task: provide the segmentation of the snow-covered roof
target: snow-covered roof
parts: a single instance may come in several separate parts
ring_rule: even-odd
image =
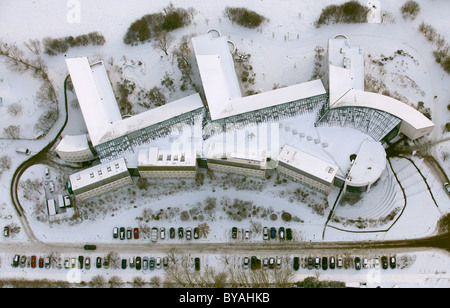
[[[151,148],[140,149],[138,156],[138,167],[153,166],[178,167],[181,166],[196,166],[196,158],[179,151],[177,152],[170,150],[162,150],[155,147],[149,147]]]
[[[316,80],[254,95],[243,97],[241,92],[228,42],[225,36],[214,37],[211,33],[195,37],[192,40],[202,82],[212,121],[282,104],[309,97],[315,96],[326,93],[321,80]]]
[[[250,147],[240,147],[232,151],[228,148],[222,143],[218,142],[214,142],[209,145],[209,147],[206,158],[212,160],[224,160],[224,162],[234,162],[244,164],[251,166],[257,166],[263,169],[267,169],[267,150],[258,148]]]
[[[210,33],[198,36],[192,38],[193,46],[205,94],[207,100],[210,113],[213,120],[217,117],[230,100],[242,97],[242,95],[234,66],[234,62],[230,50],[227,39],[223,36],[215,37]]]
[[[95,146],[150,126],[198,109],[203,108],[203,104],[198,93],[189,96],[125,119],[122,119],[107,73],[102,62],[96,64],[90,65],[86,57],[74,58],[66,59],[67,64],[87,129],[93,146]]]
[[[325,160],[321,159],[302,151],[295,148],[289,145],[285,145],[282,149],[278,158],[279,162],[282,162],[296,169],[304,172],[315,177],[324,181],[331,184],[334,180],[339,168],[338,166]]]
[[[423,136],[431,132],[436,125],[416,109],[400,101],[390,97],[380,94],[358,90],[350,90],[333,105],[332,108],[345,107],[353,107],[360,106],[379,110],[387,112],[399,118],[403,121],[400,130],[404,134],[409,138],[414,140],[415,139]]]
[[[81,134],[83,135],[65,135],[62,139],[58,145],[55,150],[57,152],[75,152],[84,151],[89,149],[88,139],[86,134]]]
[[[429,133],[433,130],[434,124],[421,113],[412,107],[396,99],[380,94],[368,92],[364,92],[364,54],[362,49],[358,46],[350,46],[348,39],[344,36],[339,36],[329,39],[328,46],[329,82],[329,88],[330,108],[349,107],[365,107],[380,110],[386,112],[395,116],[402,120],[400,131],[412,140],[423,136]]]
[[[102,133],[96,141],[94,145],[104,143],[114,139],[153,125],[187,113],[204,107],[199,94],[196,93],[178,100],[150,110],[141,113],[106,126],[103,130]]]
[[[124,157],[104,164],[94,166],[71,175],[69,177],[72,189],[74,191],[81,189],[90,185],[107,179],[123,173],[129,173]]]
[[[320,79],[311,81],[286,87],[258,94],[230,100],[228,104],[215,119],[217,119],[229,117],[261,109],[272,107],[302,99],[327,93],[326,92]]]
[[[102,62],[91,65],[86,57],[79,57],[77,58],[67,58],[66,62],[71,78],[89,135],[94,145],[101,135],[105,127],[122,119],[106,70]]]
[[[362,186],[372,184],[379,179],[386,166],[386,153],[383,146],[380,142],[372,141],[364,141],[361,146],[356,158],[351,167],[350,171],[347,176],[347,181],[350,185],[355,186]]]

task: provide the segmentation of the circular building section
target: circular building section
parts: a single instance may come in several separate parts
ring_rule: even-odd
[[[354,160],[347,175],[344,185],[344,190],[352,192],[363,192],[370,191],[371,187],[379,180],[385,169],[386,165],[386,153],[381,143],[374,141],[364,141],[361,146]]]

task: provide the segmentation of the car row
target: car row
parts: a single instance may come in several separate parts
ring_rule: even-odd
[[[355,270],[359,270],[362,268],[367,268],[372,267],[376,269],[382,268],[385,269],[391,268],[392,269],[396,269],[396,257],[394,256],[389,257],[385,256],[381,256],[381,264],[380,262],[380,258],[377,257],[373,259],[369,259],[365,258],[361,259],[360,257],[356,256],[353,260]],[[309,256],[309,257],[305,259],[305,268],[312,269],[318,269],[322,268],[323,270],[339,268],[344,268],[344,261],[343,257],[337,257],[332,256],[328,258],[327,256],[320,257],[313,257]],[[298,270],[300,267],[300,257],[294,257],[293,262],[293,266],[294,270]],[[347,263],[346,267],[351,264]]]
[[[130,227],[127,228],[123,227],[114,227],[113,230],[113,238],[118,239],[116,238],[120,238],[120,240],[129,239],[133,239],[131,238],[138,239],[139,239],[139,228],[133,228],[133,229]]]
[[[268,227],[264,227],[263,230],[263,239],[265,240],[274,239],[278,237],[281,240],[292,240],[292,230],[293,229],[289,228],[280,227],[277,233],[277,229],[275,227],[271,227],[270,230]]]
[[[164,258],[158,257],[151,257],[143,256],[145,257],[137,256],[135,257],[131,257],[127,260],[126,258],[122,258],[121,261],[121,267],[122,269],[126,269],[127,267],[134,268],[137,270],[150,270],[159,269],[164,268],[162,269],[167,269],[169,265],[168,257],[162,257]]]
[[[49,268],[50,266],[50,258],[48,257],[39,257],[39,259],[36,255],[32,255],[32,256],[28,258],[25,254],[21,256],[16,254],[13,258],[12,265],[14,267],[19,267],[24,268],[25,266],[30,267],[35,269],[37,265],[40,268]]]

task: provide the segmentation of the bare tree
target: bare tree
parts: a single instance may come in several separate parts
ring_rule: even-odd
[[[30,38],[28,43],[24,42],[25,46],[33,53],[37,55],[39,55],[41,52],[41,44],[39,40],[37,39],[35,40],[31,39]]]
[[[207,238],[208,235],[210,231],[210,228],[208,224],[207,223],[203,223],[198,225],[199,237],[203,237]]]
[[[8,111],[11,115],[16,116],[22,114],[23,108],[19,103],[15,103],[8,106]]]
[[[1,156],[0,157],[0,172],[2,172],[10,169],[12,164],[12,160],[10,156],[8,155],[3,155]]]
[[[109,283],[111,288],[120,288],[124,283],[121,277],[116,275],[112,275],[108,282]]]
[[[4,129],[4,133],[6,136],[6,138],[13,139],[19,139],[20,137],[21,130],[20,125],[11,125],[5,128]]]
[[[95,275],[91,280],[89,283],[90,286],[96,288],[101,288],[105,286],[106,284],[106,279],[101,275]]]
[[[165,54],[166,56],[170,56],[169,55],[168,51],[174,42],[174,36],[169,33],[166,31],[158,31],[155,35],[153,44],[153,48],[162,50]]]

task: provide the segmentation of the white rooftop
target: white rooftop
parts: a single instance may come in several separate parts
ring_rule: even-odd
[[[72,186],[72,190],[75,191],[79,189],[100,181],[128,171],[127,165],[124,158],[122,158],[103,164],[94,166],[90,168],[86,169],[74,174],[70,175],[69,179]]]
[[[140,149],[138,157],[138,167],[149,166],[196,166],[196,158],[186,154],[182,152],[177,152],[170,150],[161,150],[156,147],[151,147],[144,149]]]
[[[350,171],[347,176],[347,181],[352,185],[361,186],[370,184],[374,183],[378,179],[379,179],[386,166],[386,153],[383,146],[380,142],[372,141],[364,141],[360,148],[356,158],[351,167]]]
[[[189,96],[125,119],[122,119],[111,85],[102,61],[91,66],[86,57],[65,59],[66,61],[87,129],[93,146],[101,144],[133,132],[170,119],[183,114],[203,107],[203,104],[198,93]]]
[[[285,145],[282,149],[278,158],[278,160],[291,166],[297,169],[307,173],[320,179],[331,184],[333,182],[336,175],[338,171],[338,166],[325,160],[323,160],[314,156],[294,148],[289,145]]]
[[[286,103],[301,99],[326,93],[321,80],[316,80],[254,95],[243,97],[241,92],[228,42],[225,36],[214,37],[211,33],[195,37],[192,40],[202,82],[212,121],[224,118]]]
[[[348,39],[344,36],[340,35],[328,40],[329,81],[329,94],[330,108],[347,107],[365,107],[380,110],[391,114],[402,120],[400,131],[411,139],[415,139],[423,136],[431,132],[434,126],[432,122],[421,113],[414,108],[402,102],[390,97],[375,93],[364,91],[364,53],[361,47],[357,46],[350,46]]]
[[[100,62],[91,66],[86,57],[65,59],[71,78],[89,135],[94,145],[101,135],[104,128],[109,125],[122,119],[118,107],[115,97],[104,66],[102,62]]]
[[[86,134],[81,134],[83,135],[65,135],[59,143],[56,149],[54,149],[58,152],[74,152],[83,151],[89,149],[88,139]]]

